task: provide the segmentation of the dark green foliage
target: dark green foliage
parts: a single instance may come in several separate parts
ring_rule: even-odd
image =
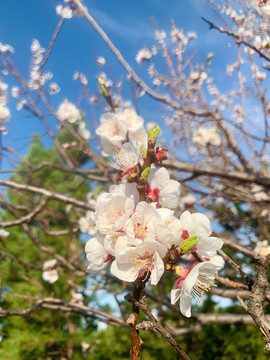
[[[0,359],[15,360],[59,359],[67,357],[68,348],[73,348],[72,359],[82,359],[81,342],[89,332],[97,327],[91,320],[87,325],[80,315],[58,311],[38,309],[28,317],[12,316],[0,320],[0,333],[2,337],[0,344]],[[27,263],[32,264],[33,268],[24,266],[16,261],[8,258],[2,259],[0,265],[2,279],[3,295],[1,306],[5,309],[21,309],[30,308],[34,302],[28,297],[48,297],[53,296],[69,301],[72,289],[65,279],[70,279],[81,285],[85,284],[85,278],[75,278],[71,272],[60,267],[58,271],[59,279],[56,283],[50,284],[42,280],[42,266],[44,261],[53,258],[50,254],[41,251],[27,234],[22,231],[20,226],[9,228],[10,235],[0,243],[0,249]],[[89,185],[79,177],[49,166],[43,167],[37,171],[32,170],[43,162],[61,165],[56,147],[45,149],[38,137],[34,137],[29,153],[17,170],[17,175],[13,175],[11,180],[24,184],[36,186],[74,197],[84,201],[89,190]],[[37,242],[44,246],[49,247],[59,254],[68,259],[82,253],[84,245],[80,241],[78,231],[70,231],[70,234],[55,237],[47,234],[45,230],[60,230],[77,228],[78,215],[72,208],[68,215],[64,204],[58,201],[50,200],[42,211],[38,219],[28,224],[31,231]],[[21,206],[17,211],[17,216],[23,216],[35,208],[41,201],[40,196],[27,192],[21,193],[10,190],[8,196],[10,203]],[[3,221],[15,220],[16,216],[12,216],[9,212],[2,210],[0,215]],[[38,281],[42,286],[42,290],[38,284]]]

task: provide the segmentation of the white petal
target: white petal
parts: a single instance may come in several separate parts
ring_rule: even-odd
[[[168,172],[164,167],[157,169],[151,169],[150,173],[148,177],[148,182],[150,186],[152,189],[157,188],[161,189],[167,185],[170,179],[170,177]]]
[[[151,284],[156,286],[159,281],[164,272],[164,264],[158,253],[159,252],[155,252],[154,259],[155,266],[151,273]]]
[[[180,301],[180,310],[183,315],[187,317],[191,317],[191,299],[189,295],[189,293],[184,292],[181,294]]]
[[[139,272],[139,270],[135,270],[132,264],[128,264],[128,263],[121,264],[116,261],[116,260],[112,262],[111,269],[110,269],[113,275],[114,275],[121,280],[129,282],[132,282],[136,280],[138,276]]]
[[[221,249],[222,245],[223,247],[223,242],[221,239],[214,237],[201,237],[203,238],[199,238],[199,240],[197,244],[197,252],[204,256],[208,256],[211,257],[215,255],[217,250]]]
[[[178,280],[176,280],[170,294],[171,296],[171,304],[175,305],[176,301],[177,302],[181,295],[181,290],[182,292],[181,288],[177,288],[176,285]]]
[[[169,208],[175,208],[179,205],[180,195],[180,183],[174,180],[170,180],[164,188],[160,191],[159,198],[159,202],[161,206],[165,206]]]
[[[224,258],[223,260],[222,256],[216,255],[212,257],[210,261],[216,266],[218,270],[222,269],[224,267],[225,263]]]

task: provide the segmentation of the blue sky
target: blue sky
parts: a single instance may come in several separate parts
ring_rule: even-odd
[[[204,62],[208,53],[214,51],[212,76],[214,75],[218,83],[223,84],[225,70],[227,47],[228,40],[214,30],[210,31],[207,25],[201,19],[201,15],[212,20],[216,20],[216,16],[204,0],[149,0],[139,1],[83,0],[90,12],[112,40],[138,74],[151,84],[147,77],[146,67],[135,62],[136,52],[145,45],[151,47],[154,43],[154,29],[150,19],[154,18],[160,29],[170,32],[170,20],[174,19],[177,27],[183,28],[185,32],[194,31],[198,33],[198,39],[194,41],[191,50],[195,52],[199,62]],[[57,107],[66,98],[75,103],[79,100],[80,85],[71,79],[75,70],[88,74],[89,86],[94,93],[97,89],[97,80],[98,68],[94,59],[95,55],[105,57],[107,61],[106,72],[113,72],[117,79],[126,74],[124,70],[99,36],[84,18],[72,18],[65,23],[58,38],[54,50],[45,68],[54,74],[53,78],[60,86],[61,92],[51,99],[53,106]],[[31,43],[34,38],[38,39],[42,46],[46,48],[60,18],[55,11],[55,6],[60,3],[55,0],[10,0],[0,2],[0,42],[12,45],[15,49],[15,53],[12,57],[22,74],[28,79],[29,63],[31,57],[30,48]],[[29,140],[25,138],[36,132],[44,133],[44,129],[37,119],[33,119],[23,111],[19,112],[15,109],[15,102],[11,99],[8,105],[12,113],[9,129],[9,134],[3,141],[25,153]],[[147,121],[159,121],[160,113],[160,107],[146,96],[139,100],[142,117]],[[87,103],[83,101],[80,106],[85,111],[88,124],[92,126],[93,122],[91,109]],[[13,79],[9,77],[5,81],[9,83],[10,87],[16,85]],[[49,119],[50,124],[55,126],[55,119]]]

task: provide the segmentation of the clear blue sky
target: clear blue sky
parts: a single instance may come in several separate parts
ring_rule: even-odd
[[[193,42],[193,50],[196,54],[198,61],[203,62],[209,52],[214,51],[215,55],[213,59],[213,74],[220,85],[224,80],[225,64],[229,61],[226,57],[228,40],[224,36],[212,30],[201,20],[201,16],[216,20],[216,16],[210,9],[205,0],[146,0],[140,1],[84,0],[85,5],[139,75],[146,79],[146,67],[135,62],[136,52],[145,45],[154,45],[154,30],[150,18],[154,17],[160,29],[170,32],[170,19],[174,19],[177,27],[183,28],[185,32],[194,31],[198,33],[198,39]],[[64,24],[46,69],[54,74],[53,80],[57,82],[61,88],[61,92],[52,98],[52,103],[56,108],[66,98],[75,103],[77,102],[80,92],[80,85],[71,79],[75,70],[88,74],[90,87],[94,93],[97,89],[97,79],[98,70],[94,57],[95,53],[106,58],[108,66],[105,70],[109,73],[110,69],[119,78],[121,74],[126,75],[124,69],[120,66],[115,57],[109,50],[107,46],[86,20],[82,18],[72,18]],[[59,20],[59,16],[55,13],[55,8],[60,2],[53,0],[1,0],[0,5],[0,42],[12,45],[15,49],[13,59],[26,79],[28,79],[29,62],[31,57],[30,48],[31,43],[34,38],[38,39],[42,46],[46,48]],[[19,112],[15,110],[15,102],[11,99],[8,105],[12,113],[9,129],[9,134],[4,141],[11,141],[10,145],[14,146],[18,149],[27,144],[28,140],[14,142],[13,140],[26,137],[37,131],[43,134],[44,130],[37,119],[32,119],[23,111]],[[159,121],[160,107],[146,96],[140,100],[141,115],[148,121]],[[88,123],[92,121],[91,109],[86,102],[81,102],[81,108],[86,112]],[[9,77],[7,82],[11,85],[16,85]],[[51,119],[51,124],[56,124],[55,120]]]

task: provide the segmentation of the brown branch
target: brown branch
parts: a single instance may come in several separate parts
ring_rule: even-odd
[[[19,225],[26,222],[27,223],[28,223],[38,214],[43,210],[46,205],[48,201],[48,199],[46,196],[41,202],[33,211],[22,217],[16,220],[11,221],[3,222],[0,221],[0,226],[4,228],[7,228],[13,226]]]
[[[254,51],[261,57],[270,62],[270,58],[263,53],[253,45],[248,42],[240,37],[241,36],[237,34],[232,31],[223,28],[218,26],[212,22],[208,20],[203,17],[200,18],[208,24],[209,24],[210,28],[211,29],[215,29],[222,33],[225,33],[230,36],[234,38],[236,42],[236,44],[243,44],[250,48]]]
[[[12,255],[5,252],[1,250],[0,249],[0,254],[2,257],[6,257],[22,265],[30,268],[36,270],[41,271],[42,269],[42,268],[32,264],[19,259]]]
[[[126,326],[126,323],[121,319],[115,316],[93,308],[88,307],[84,305],[78,304],[71,301],[66,301],[62,299],[56,298],[41,298],[41,299],[33,297],[25,297],[30,301],[36,301],[32,307],[18,310],[4,309],[0,307],[0,317],[13,316],[27,316],[40,307],[49,309],[54,310],[60,310],[70,312],[78,312],[87,317],[91,313],[98,315],[113,322],[117,326]]]
[[[255,253],[251,250],[247,249],[246,247],[239,243],[235,241],[230,239],[226,239],[221,237],[221,238],[224,243],[224,245],[229,247],[234,250],[243,254],[249,257],[253,258],[255,257]]]
[[[187,360],[191,360],[188,356],[184,351],[176,342],[168,331],[160,324],[158,322],[152,314],[145,304],[148,301],[142,300],[144,301],[138,301],[133,297],[129,294],[125,295],[125,299],[133,304],[145,313],[146,315],[153,324],[153,328],[167,340],[172,346],[179,355],[181,355],[182,359]]]
[[[243,268],[232,259],[222,250],[217,250],[218,254],[222,256],[225,261],[229,264],[236,270],[238,274],[240,274],[250,287],[253,282],[253,281],[250,277],[250,276],[245,273],[242,269]]]
[[[211,293],[212,294],[220,296],[227,298],[235,298],[235,299],[239,296],[242,298],[248,299],[250,295],[250,291],[246,290],[237,290],[233,289],[221,288],[212,287],[210,291]]]
[[[257,265],[257,272],[251,294],[249,298],[248,312],[260,330],[266,343],[265,348],[266,351],[270,352],[270,323],[269,319],[265,315],[263,309],[263,302],[265,298],[265,291],[268,284],[268,275],[270,259],[264,256],[260,255],[256,257]]]
[[[225,171],[210,167],[205,168],[191,164],[186,163],[182,162],[169,161],[165,161],[162,165],[168,169],[176,170],[193,173],[198,175],[198,176],[202,175],[206,175],[228,179],[237,181],[242,182],[256,183],[257,184],[266,186],[270,187],[270,177],[261,177],[260,175],[256,175],[248,174],[244,172],[236,171],[230,171],[232,170]]]
[[[58,200],[63,202],[64,203],[72,204],[73,205],[80,208],[91,210],[93,211],[94,209],[92,206],[82,201],[66,196],[62,194],[56,193],[49,190],[44,189],[29,185],[16,183],[8,180],[4,180],[0,179],[0,185],[12,188],[19,190],[29,191],[37,194],[42,195],[48,198]]]
[[[224,285],[228,287],[230,287],[238,289],[242,289],[249,290],[249,286],[242,283],[233,281],[227,278],[224,278],[220,276],[216,276],[215,279]]]

